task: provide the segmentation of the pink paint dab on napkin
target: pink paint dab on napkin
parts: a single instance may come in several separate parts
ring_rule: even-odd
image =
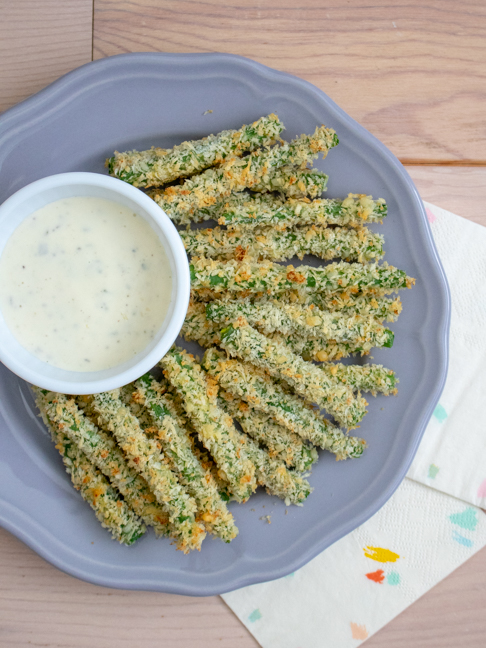
[[[486,479],[484,479],[480,485],[477,492],[478,497],[482,498],[486,498]]]
[[[428,221],[432,224],[433,223],[437,220],[437,218],[435,214],[428,208],[425,209]]]

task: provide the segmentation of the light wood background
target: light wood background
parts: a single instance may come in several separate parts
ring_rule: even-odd
[[[132,0],[56,0],[0,0],[0,111],[9,108],[72,69],[91,60],[123,52],[140,51],[192,52],[215,51],[236,53],[312,81],[379,138],[405,163],[423,198],[486,226],[486,3],[482,0],[409,0],[404,4],[389,0],[229,0]],[[56,570],[5,531],[0,529],[0,648],[39,646],[54,648],[157,647],[252,648],[258,645],[218,596],[200,599],[155,593],[109,590],[79,581]],[[367,648],[457,648],[483,648],[486,644],[486,551],[484,549],[366,642]]]

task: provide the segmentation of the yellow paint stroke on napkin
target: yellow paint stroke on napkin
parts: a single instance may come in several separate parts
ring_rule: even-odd
[[[368,632],[365,626],[366,625],[361,625],[351,622],[350,625],[353,639],[364,640],[368,638]]]
[[[383,563],[390,562],[397,562],[395,561],[401,557],[397,554],[387,549],[376,547],[367,546],[363,549],[365,557],[367,557],[379,562]]]

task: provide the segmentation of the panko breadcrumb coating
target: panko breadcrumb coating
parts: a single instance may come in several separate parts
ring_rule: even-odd
[[[270,456],[266,451],[262,449],[248,436],[236,431],[237,435],[247,455],[254,465],[258,484],[264,486],[269,494],[274,495],[285,501],[286,505],[295,504],[299,505],[306,499],[313,489],[305,478],[293,471],[288,470],[285,463]]]
[[[318,268],[302,265],[296,268],[290,265],[286,267],[269,261],[261,261],[245,260],[241,262],[236,260],[220,261],[200,257],[192,259],[190,267],[192,289],[198,291],[206,289],[218,293],[226,292],[241,293],[266,293],[270,295],[295,290],[303,295],[323,292],[332,293],[348,290],[356,292],[366,290],[379,291],[383,293],[396,291],[403,288],[409,288],[414,284],[415,280],[407,276],[404,271],[384,263],[380,265],[373,263],[365,265],[357,263],[336,262]]]
[[[265,446],[270,456],[284,462],[289,468],[293,468],[299,472],[304,472],[310,469],[313,464],[317,462],[318,456],[316,448],[308,444],[298,435],[278,423],[268,414],[253,407],[249,404],[220,388],[218,397],[220,405],[227,413],[239,422],[244,432],[260,444]]]
[[[166,377],[177,390],[183,399],[183,405],[193,425],[197,431],[200,441],[210,453],[224,476],[229,483],[233,494],[238,501],[246,501],[256,488],[255,473],[255,467],[247,456],[234,427],[232,419],[219,408],[210,394],[210,386],[207,382],[206,375],[192,356],[182,349],[172,348],[160,362],[162,368]]]
[[[350,193],[345,199],[319,199],[311,201],[307,199],[282,199],[270,194],[258,194],[254,195],[244,192],[235,192],[223,201],[195,212],[193,222],[202,222],[209,219],[217,220],[219,224],[231,227],[277,226],[285,227],[318,225],[322,227],[332,225],[344,227],[360,227],[369,222],[380,222],[387,216],[387,205],[383,199],[374,200],[371,196]]]
[[[297,304],[290,304],[278,301],[256,302],[247,299],[233,302],[216,301],[206,304],[206,315],[209,320],[222,324],[242,316],[253,326],[257,328],[266,335],[278,332],[284,335],[298,335],[304,338],[320,337],[325,339],[343,342],[354,342],[358,344],[368,344],[372,347],[391,347],[393,343],[393,333],[371,317],[355,315],[351,316],[337,312],[328,312],[313,306],[305,306]]]
[[[223,388],[234,396],[247,402],[256,409],[269,414],[279,423],[306,440],[335,454],[337,459],[354,458],[361,456],[366,444],[362,439],[347,435],[330,421],[322,416],[299,397],[284,390],[283,387],[262,370],[248,363],[229,358],[216,349],[212,348],[206,351],[203,361],[203,366],[218,382]]]
[[[275,143],[284,127],[276,115],[272,114],[263,117],[249,125],[244,125],[238,130],[226,130],[199,140],[185,142],[168,150],[158,148],[142,151],[115,152],[114,156],[106,161],[110,174],[136,187],[145,188],[166,184],[180,177],[186,177],[199,173],[207,168],[225,161],[228,157],[241,156],[246,152]]]
[[[316,169],[300,168],[289,166],[275,168],[272,172],[265,176],[257,183],[251,186],[252,191],[259,192],[278,192],[289,198],[296,198],[300,199],[311,198],[316,198],[327,190],[328,175]]]
[[[289,328],[286,333],[276,332],[270,334],[271,326],[268,321],[263,319],[253,322],[251,317],[248,318],[255,327],[266,334],[269,338],[287,346],[295,353],[302,356],[306,360],[314,360],[320,362],[335,360],[339,360],[354,354],[367,355],[374,346],[391,346],[394,338],[393,332],[382,327],[380,332],[380,324],[372,319],[365,316],[364,320],[371,319],[370,327],[358,324],[357,329],[362,331],[362,336],[348,341],[337,341],[331,338],[313,336],[304,334],[296,328]],[[191,300],[182,329],[181,334],[186,340],[197,341],[202,347],[209,347],[219,344],[221,339],[220,332],[222,324],[211,320],[207,317],[207,309],[212,303],[199,302]],[[246,299],[230,302],[221,302],[225,305],[230,304],[229,312],[236,312],[240,303],[245,304]],[[358,316],[342,315],[345,321]],[[265,304],[270,302],[257,300],[254,305]],[[284,306],[286,302],[278,301],[279,306]],[[377,334],[372,331],[376,326]],[[340,310],[335,312],[340,315]],[[226,317],[221,321],[227,321]]]
[[[168,512],[158,504],[146,481],[129,466],[123,454],[112,437],[92,423],[77,406],[74,399],[60,393],[55,394],[34,388],[37,402],[52,422],[58,425],[65,433],[122,494],[126,502],[134,511],[148,526],[152,526],[157,536],[171,536]]]
[[[383,237],[366,228],[352,229],[319,227],[313,226],[288,229],[282,229],[273,227],[230,229],[213,228],[188,230],[179,232],[186,250],[190,256],[224,259],[236,258],[239,262],[246,258],[267,259],[274,261],[284,261],[296,256],[301,259],[308,254],[327,260],[338,258],[357,261],[361,263],[380,259],[383,255]]]
[[[348,357],[352,355],[368,355],[373,346],[371,342],[367,341],[363,338],[346,342],[338,341],[321,337],[303,337],[297,334],[286,336],[276,331],[268,336],[271,339],[289,348],[294,353],[300,356],[305,360],[310,361],[323,362],[337,360]]]
[[[52,421],[43,406],[49,401],[57,407],[56,398],[57,394],[50,392],[42,392],[43,396],[42,400],[36,399],[41,415],[62,458],[66,470],[70,476],[74,487],[78,490],[85,501],[90,505],[101,525],[109,531],[113,538],[126,545],[131,545],[145,533],[146,528],[128,505],[121,499],[118,491],[112,486],[99,469],[95,466],[69,437],[62,431],[64,427],[63,423]]]
[[[309,305],[314,305],[322,309],[349,315],[357,314],[361,316],[370,316],[380,322],[387,321],[392,322],[396,321],[402,310],[402,304],[399,297],[390,297],[379,295],[374,292],[366,293],[354,293],[348,290],[332,294],[320,293],[305,295],[301,295],[295,291],[290,294],[288,298],[289,303],[299,303]],[[283,296],[279,300],[285,299],[287,302],[287,297]]]
[[[205,535],[204,527],[195,520],[196,504],[194,500],[177,480],[174,474],[163,461],[160,444],[146,436],[137,420],[119,398],[119,390],[92,395],[92,406],[101,424],[105,425],[114,435],[132,467],[146,479],[157,500],[169,512],[169,518],[177,543],[178,548],[185,552],[195,549],[199,550]]]
[[[303,135],[289,143],[274,147],[269,150],[260,150],[242,158],[234,157],[226,161],[218,167],[206,170],[202,173],[187,180],[182,185],[169,187],[163,191],[152,190],[148,193],[170,217],[177,224],[188,224],[197,210],[213,205],[230,196],[232,192],[250,188],[271,177],[274,169],[290,164],[299,166],[310,161],[321,153],[325,156],[330,148],[339,143],[335,132],[322,126],[311,136]]]
[[[315,403],[336,419],[340,425],[350,429],[356,427],[366,413],[366,401],[359,396],[354,396],[352,390],[335,378],[322,371],[315,365],[302,359],[282,344],[268,338],[246,323],[243,317],[221,330],[221,345],[228,353],[265,370],[273,376],[286,382],[300,395],[311,403]]]
[[[198,516],[202,521],[207,531],[219,537],[226,542],[230,542],[238,533],[234,520],[225,503],[221,498],[216,483],[209,472],[204,470],[192,451],[187,432],[180,426],[170,410],[171,406],[167,398],[161,393],[160,385],[151,375],[147,374],[134,383],[135,390],[133,397],[137,402],[145,406],[152,420],[152,426],[146,430],[146,434],[154,434],[161,442],[164,452],[169,458],[180,481],[195,500],[198,508]]]
[[[363,391],[370,392],[374,395],[381,393],[385,395],[396,394],[397,392],[396,385],[398,381],[393,371],[377,364],[353,365],[348,365],[326,363],[318,366],[329,375],[336,377],[341,382],[351,387],[355,391]]]

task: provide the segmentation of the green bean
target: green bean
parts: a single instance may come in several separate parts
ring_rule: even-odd
[[[54,404],[57,395],[42,391],[43,397],[39,398],[39,391],[37,387],[35,391],[38,408],[56,446],[61,455],[65,467],[75,488],[80,491],[81,496],[91,507],[102,526],[110,531],[113,538],[126,545],[131,545],[145,533],[146,528],[132,510],[120,497],[119,493],[108,481],[101,472],[63,431],[64,427],[62,423],[56,422],[51,419],[45,408],[46,400],[51,398]]]
[[[251,438],[236,431],[237,436],[247,455],[255,466],[256,473],[258,484],[265,486],[268,493],[276,496],[284,500],[286,505],[295,504],[300,505],[313,490],[306,479],[294,472],[289,471],[283,462],[277,460],[269,456],[267,452],[259,447]]]
[[[279,333],[274,333],[268,336],[271,339],[288,347],[294,353],[301,356],[304,360],[311,361],[322,362],[334,360],[339,360],[354,355],[367,355],[373,347],[371,343],[360,340],[356,340],[348,342],[339,342],[322,338],[305,338],[298,335],[286,336]],[[204,346],[210,346],[204,343],[200,343]]]
[[[355,365],[331,364],[325,364],[318,366],[329,375],[336,377],[341,382],[351,387],[355,391],[368,391],[374,394],[381,393],[385,395],[393,394],[397,393],[396,385],[398,381],[394,372],[380,365],[375,364]]]
[[[194,500],[181,485],[174,474],[163,461],[160,444],[148,438],[141,428],[138,421],[120,400],[118,390],[97,394],[92,397],[92,405],[100,422],[112,432],[127,457],[130,466],[145,478],[159,503],[167,509],[178,548],[186,552],[192,549],[199,549],[206,534],[201,524],[195,520],[196,504]]]
[[[250,188],[271,175],[274,169],[290,164],[301,165],[317,157],[320,151],[325,156],[329,149],[339,143],[334,130],[321,127],[311,136],[302,136],[288,143],[265,150],[254,152],[243,158],[234,157],[226,161],[215,169],[208,169],[201,174],[187,180],[182,185],[169,187],[163,191],[151,191],[149,194],[170,217],[175,223],[186,224],[191,222],[196,211],[212,205],[228,197],[234,191]]]
[[[206,347],[218,344],[220,339],[219,332],[221,327],[207,319],[206,312],[206,304],[191,300],[188,309],[185,320],[180,333],[186,340],[192,340],[196,341],[202,346]]]
[[[199,462],[193,454],[187,432],[180,426],[170,410],[171,405],[167,398],[161,394],[160,385],[150,374],[146,374],[135,383],[135,390],[134,399],[146,407],[153,423],[157,437],[161,441],[164,452],[171,462],[180,481],[195,500],[198,508],[198,513],[208,532],[218,536],[226,542],[230,542],[238,533],[233,517],[218,493],[217,486],[210,473],[204,470]]]
[[[348,290],[360,291],[367,290],[389,292],[411,287],[415,280],[407,276],[405,272],[387,264],[370,264],[364,265],[357,263],[337,262],[317,268],[303,265],[296,268],[292,266],[284,266],[267,261],[260,262],[231,260],[222,262],[201,257],[192,259],[190,267],[192,288],[197,291],[208,289],[216,294],[227,291],[234,293],[259,293],[276,294],[294,290],[303,295],[322,292],[333,293]]]
[[[388,321],[392,322],[397,320],[402,310],[402,304],[399,297],[389,297],[378,295],[374,292],[363,292],[353,293],[349,291],[344,291],[332,293],[303,293],[293,290],[275,296],[270,293],[248,293],[248,297],[244,292],[240,293],[229,292],[223,293],[205,289],[191,290],[192,301],[196,303],[219,300],[235,302],[246,301],[249,297],[253,303],[273,303],[277,300],[279,304],[288,304],[301,305],[306,307],[313,306],[325,311],[351,316],[358,315],[364,317],[371,317],[379,322]]]
[[[316,169],[300,168],[285,166],[274,169],[268,176],[264,176],[257,184],[251,186],[252,191],[261,192],[272,192],[277,191],[289,198],[297,198],[302,199],[319,197],[327,188],[328,176],[324,173]]]
[[[218,491],[220,496],[223,501],[228,502],[236,499],[233,495],[231,487],[229,483],[219,469],[209,452],[202,445],[197,443],[196,440],[198,436],[196,431],[189,422],[188,428],[191,432],[191,437],[190,438],[192,451],[204,469],[210,473],[217,486]]]
[[[332,199],[302,200],[292,199],[284,200],[271,194],[261,194],[251,195],[245,192],[232,193],[227,199],[197,211],[194,215],[194,222],[200,222],[210,219],[217,220],[219,224],[231,227],[278,226],[285,227],[318,225],[322,226],[335,225],[349,227],[359,227],[368,222],[381,222],[387,214],[387,205],[383,199],[374,200],[371,196],[367,196],[363,194],[350,194],[344,200]]]
[[[366,401],[360,397],[354,397],[351,389],[323,372],[315,365],[302,359],[282,344],[271,340],[243,321],[229,325],[221,331],[221,346],[232,355],[236,355],[246,361],[269,372],[273,376],[286,382],[299,394],[304,398],[324,409],[342,425],[348,428],[355,428],[366,413]]]
[[[273,144],[280,134],[284,127],[276,115],[272,114],[256,121],[250,125],[244,125],[240,130],[226,130],[199,140],[185,142],[168,150],[153,147],[145,151],[128,151],[123,153],[115,152],[115,156],[106,161],[110,175],[117,177],[137,187],[149,187],[162,185],[181,177],[194,175],[213,165],[223,163],[228,157],[242,156],[244,152]]]
[[[269,338],[287,346],[296,354],[307,360],[314,360],[320,362],[342,359],[354,355],[367,355],[375,345],[391,346],[393,339],[393,333],[388,329],[384,329],[384,334],[378,338],[372,335],[344,342],[320,337],[304,336],[298,333],[268,333],[269,328],[264,329],[260,321],[255,323],[256,328],[263,331]],[[209,319],[206,314],[207,303],[192,301],[189,307],[187,317],[180,334],[188,341],[197,341],[202,347],[209,347],[220,344],[220,324]],[[230,305],[234,310],[241,301],[236,300],[232,302],[222,302]],[[258,300],[255,304],[266,303]],[[278,302],[280,306],[285,302]]]
[[[195,456],[204,469],[210,473],[216,484],[220,495],[223,501],[227,502],[234,499],[230,485],[225,476],[218,468],[212,457],[203,445],[197,442],[198,434],[196,430],[193,426],[185,411],[182,398],[172,385],[163,378],[167,390],[165,393],[166,405],[171,415],[177,422],[181,428],[185,429],[188,433],[187,438],[191,446],[192,451]]]
[[[364,317],[357,315],[351,316],[323,311],[315,307],[283,303],[278,300],[252,303],[249,299],[231,302],[216,301],[206,304],[206,315],[209,320],[223,324],[228,321],[236,320],[239,316],[243,316],[249,323],[267,335],[277,331],[284,335],[297,335],[306,339],[319,337],[325,340],[333,340],[341,342],[352,342],[362,346],[366,343],[371,347],[392,347],[394,337],[392,331],[384,327],[371,317]]]
[[[288,467],[293,468],[300,472],[305,472],[319,459],[315,448],[305,443],[301,437],[278,423],[269,415],[252,407],[247,403],[233,396],[221,388],[219,394],[219,403],[223,410],[239,422],[244,432],[260,444],[265,445],[270,456],[285,463]]]
[[[198,229],[181,231],[180,235],[188,255],[225,259],[236,258],[239,262],[248,257],[269,259],[273,261],[282,261],[297,256],[302,259],[305,254],[313,255],[325,260],[340,258],[364,262],[380,259],[383,255],[383,237],[365,228],[354,229],[317,227],[307,227],[282,230],[270,227],[250,229],[246,228],[225,230],[220,228]]]
[[[211,399],[208,393],[210,388],[205,374],[191,356],[181,349],[172,348],[160,362],[166,377],[177,390],[183,399],[183,405],[197,432],[201,442],[211,454],[223,475],[230,485],[235,498],[239,501],[246,501],[250,496],[256,485],[253,465],[242,448],[231,420]]]
[[[323,417],[296,395],[287,392],[267,374],[251,364],[227,358],[223,353],[213,348],[206,351],[203,361],[203,366],[218,382],[223,388],[234,396],[248,402],[254,408],[271,416],[281,425],[317,446],[335,454],[338,459],[344,459],[348,457],[360,457],[366,444],[362,439],[346,435],[332,423]]]
[[[353,294],[348,291],[332,294],[318,293],[306,295],[300,295],[292,292],[290,302],[293,303],[300,303],[308,305],[313,305],[322,309],[349,315],[369,316],[381,322],[386,321],[392,322],[397,320],[402,308],[402,304],[399,297],[392,298],[371,293],[361,293]]]
[[[113,438],[105,432],[96,427],[78,408],[74,400],[62,394],[55,394],[35,388],[37,402],[47,414],[52,422],[61,427],[63,431],[87,457],[111,482],[120,492],[127,503],[148,526],[153,526],[157,536],[171,535],[168,513],[158,504],[145,479],[138,475],[128,464],[122,452],[117,446]]]

